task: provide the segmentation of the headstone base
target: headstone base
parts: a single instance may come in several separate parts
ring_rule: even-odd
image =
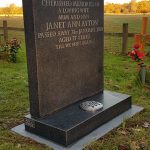
[[[52,141],[46,139],[39,136],[26,131],[25,132],[25,128],[24,124],[22,124],[11,129],[14,132],[25,137],[30,138],[35,141],[39,143],[43,144],[49,147],[54,149],[55,150],[81,150],[86,146],[92,142],[93,142],[99,139],[106,134],[112,130],[120,125],[124,120],[129,118],[142,111],[143,109],[142,107],[136,106],[133,105],[132,108],[126,111],[108,122],[104,124],[86,136],[85,136],[71,145],[70,145],[67,147],[62,146]]]
[[[33,118],[29,115],[25,117],[25,130],[38,135],[46,138],[64,146],[67,146],[73,143],[82,137],[86,135],[103,124],[109,121],[115,117],[131,108],[131,96],[123,94],[108,92],[110,91],[104,91],[104,93],[101,93],[95,96],[85,99],[63,109],[58,112],[52,114],[52,115],[45,117],[47,118],[35,119]],[[103,109],[99,111],[95,112],[87,112],[83,110],[80,108],[80,104],[85,101],[97,101],[103,104]]]

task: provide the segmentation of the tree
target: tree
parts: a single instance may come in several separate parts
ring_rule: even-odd
[[[150,12],[150,1],[142,1],[138,3],[137,10],[138,13],[146,13]]]
[[[107,3],[105,6],[105,13],[126,13],[124,14],[129,13],[149,13],[150,11],[150,0],[143,0],[139,2],[138,2],[135,0],[131,0],[131,2],[129,3],[121,4],[123,5],[119,4]]]
[[[18,7],[14,4],[10,4],[8,7],[0,8],[0,14],[3,14],[7,16],[17,14],[23,14],[22,7]]]
[[[10,4],[9,6],[10,12],[11,15],[16,14],[17,8],[18,7],[14,4]]]
[[[10,15],[10,11],[9,7],[5,7],[5,9],[4,7],[2,12],[5,16],[9,16]]]
[[[130,4],[129,5],[130,10],[128,10],[132,13],[136,13],[137,9],[137,5],[136,0],[131,0]]]

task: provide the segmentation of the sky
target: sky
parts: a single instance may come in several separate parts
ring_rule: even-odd
[[[4,7],[9,5],[13,3],[17,5],[18,6],[22,6],[22,0],[1,0],[0,5],[0,7]],[[106,4],[107,2],[114,3],[127,3],[131,1],[132,0],[104,0]]]
[[[121,4],[130,2],[132,0],[104,0],[106,4],[107,2],[111,3],[121,3]]]
[[[0,7],[4,7],[9,5],[12,4],[12,3],[17,5],[18,6],[22,6],[22,0],[1,0],[0,5]]]
[[[123,4],[124,3],[128,3],[132,0],[104,0],[106,4],[107,2],[112,3],[118,3]],[[137,2],[139,1],[141,0],[137,0]]]

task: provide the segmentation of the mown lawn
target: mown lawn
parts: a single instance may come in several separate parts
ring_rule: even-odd
[[[137,65],[131,61],[131,59],[126,56],[122,56],[115,53],[110,53],[107,50],[105,53],[105,88],[109,90],[128,94],[133,96],[133,104],[135,104],[144,107],[144,111],[130,119],[125,121],[122,125],[105,136],[97,141],[93,142],[84,149],[87,150],[123,150],[123,148],[127,148],[124,150],[150,150],[150,126],[143,125],[150,122],[150,89],[142,86],[138,78],[137,73],[138,72]],[[0,150],[50,150],[46,146],[38,144],[30,139],[24,138],[16,134],[14,134],[9,130],[13,127],[23,122],[23,117],[29,113],[28,86],[27,75],[26,58],[24,37],[24,33],[20,32],[10,32],[9,37],[16,37],[22,40],[22,48],[18,55],[18,60],[16,64],[9,63],[5,60],[0,60]],[[121,31],[120,27],[123,22],[128,22],[131,26],[134,32],[139,32],[140,28],[140,24],[141,16],[105,16],[105,28],[109,33],[114,31],[119,32]],[[9,26],[23,27],[23,23],[22,18],[10,18],[7,18],[9,21]],[[105,45],[110,44],[110,40],[105,41]],[[147,58],[147,64],[150,64],[149,58]],[[0,24],[3,19],[5,18],[0,18]],[[119,44],[117,41],[113,44]]]

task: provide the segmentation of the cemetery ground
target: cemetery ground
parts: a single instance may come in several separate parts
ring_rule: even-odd
[[[116,129],[109,133],[99,140],[92,143],[85,148],[85,150],[143,150],[150,150],[150,89],[145,87],[141,85],[140,81],[137,75],[137,64],[133,62],[128,56],[123,56],[119,54],[117,50],[108,47],[105,52],[105,62],[104,66],[105,72],[105,89],[122,93],[126,93],[133,96],[133,104],[138,105],[144,107],[144,111],[130,119],[124,120],[123,124]],[[9,37],[15,37],[22,41],[21,48],[18,54],[18,59],[16,64],[7,62],[6,60],[0,60],[0,150],[30,150],[46,150],[50,149],[31,140],[20,136],[9,131],[11,128],[19,124],[23,123],[23,117],[29,113],[27,72],[26,63],[25,45],[24,36],[23,32],[19,32],[9,31]],[[141,29],[141,16],[134,15],[128,16],[123,16],[105,16],[105,32],[121,32],[122,27],[122,23],[129,23],[129,32],[139,33]],[[21,17],[11,17],[7,19],[8,21],[8,25],[13,27],[23,27],[23,22]],[[109,45],[112,41],[115,46],[113,47],[119,47],[121,40],[111,41],[111,39],[105,39],[105,45]],[[146,51],[150,51],[150,47],[147,46]],[[0,17],[0,23],[2,23],[3,17]],[[150,65],[150,61],[147,57],[147,64],[148,62]],[[133,44],[133,41],[129,39],[129,42]],[[129,50],[133,49],[129,46]],[[148,31],[150,34],[150,27]],[[150,16],[149,19],[150,22]]]

